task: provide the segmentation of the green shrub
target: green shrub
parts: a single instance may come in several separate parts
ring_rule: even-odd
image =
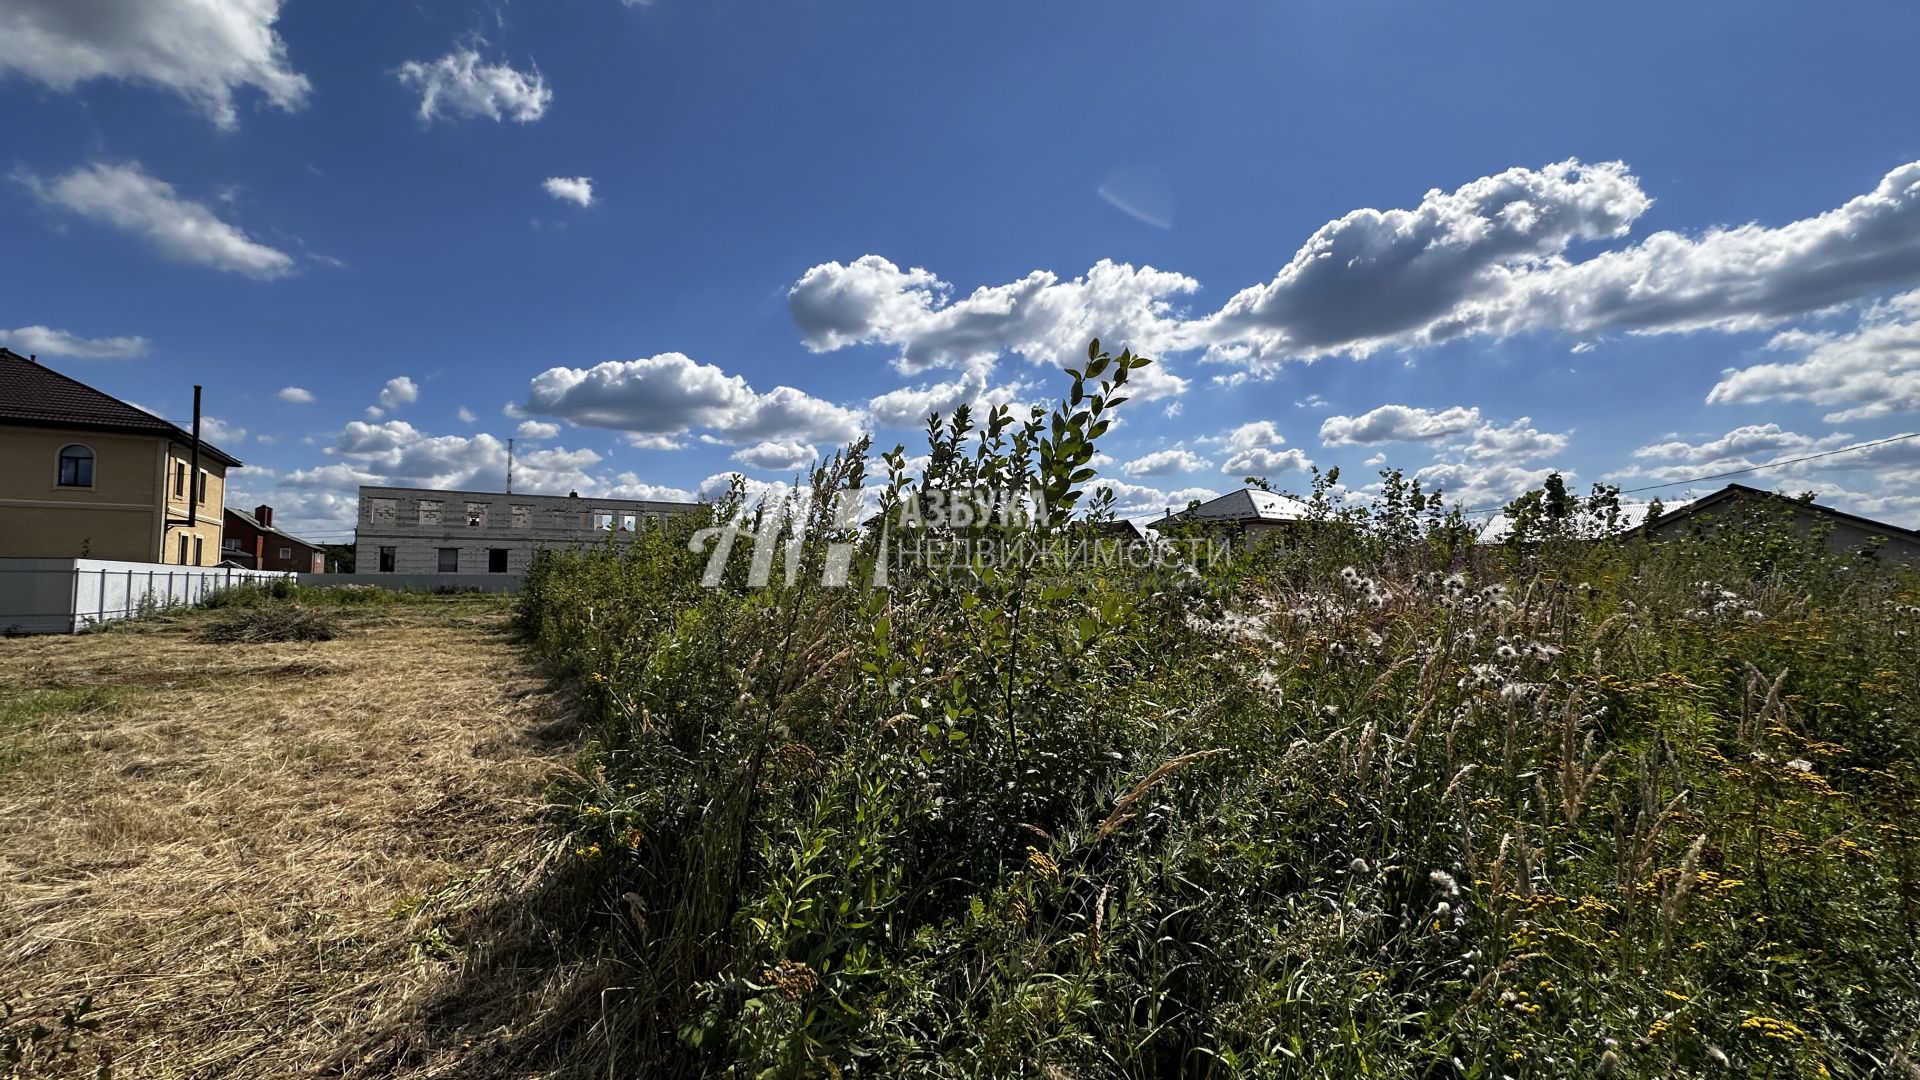
[[[616,1072],[974,1076],[1308,1076],[1887,1075],[1920,1027],[1915,753],[1920,752],[1920,594],[1911,581],[1863,571],[1798,534],[1647,543],[1614,538],[1616,495],[1542,489],[1516,508],[1525,525],[1502,549],[1474,549],[1461,517],[1391,473],[1374,507],[1341,508],[1322,476],[1304,542],[1247,545],[1211,562],[1173,552],[1142,567],[964,564],[892,577],[888,590],[819,585],[829,542],[858,540],[851,580],[864,587],[882,556],[876,531],[836,532],[825,495],[865,481],[863,443],[817,471],[795,576],[749,588],[744,554],[709,589],[694,532],[739,511],[741,494],[621,545],[541,554],[527,575],[516,618],[557,669],[577,679],[597,737],[567,811],[571,872],[628,968],[612,1015],[593,1017]],[[882,521],[976,486],[1044,491],[1048,506],[1081,519],[1103,514],[1087,464],[1137,358],[1095,352],[1053,413],[934,419],[925,471],[909,478],[900,448],[887,454]],[[991,521],[962,530],[889,523],[890,543],[1024,535]],[[1041,542],[1072,533],[1059,517],[1038,527]]]

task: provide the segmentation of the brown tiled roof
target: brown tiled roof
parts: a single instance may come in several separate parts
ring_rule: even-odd
[[[154,435],[191,445],[192,434],[175,425],[0,346],[0,424],[64,427]],[[202,453],[233,468],[243,463],[202,440]]]
[[[224,512],[261,533],[279,537],[284,540],[306,547],[316,552],[322,550],[321,545],[301,539],[274,526],[262,524],[252,513],[232,507],[225,507]]]

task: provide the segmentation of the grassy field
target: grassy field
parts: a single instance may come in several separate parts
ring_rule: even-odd
[[[0,640],[0,996],[10,1008],[0,1046],[24,1057],[18,1075],[93,1075],[109,1060],[117,1077],[485,1074],[491,1044],[517,1037],[538,1014],[542,987],[568,970],[546,949],[523,940],[550,831],[539,814],[550,777],[573,756],[566,706],[510,639],[502,598],[450,597],[333,605],[339,637],[328,641],[229,645],[209,640],[233,609],[161,617],[80,636]]]
[[[888,544],[835,520],[832,493],[866,483],[864,445],[823,466],[791,513],[809,528],[757,581],[750,532],[716,578],[697,534],[740,506],[734,498],[614,546],[541,555],[510,613],[503,599],[353,593],[233,594],[218,608],[82,636],[0,642],[0,979],[37,1070],[87,1075],[105,1055],[138,1076],[1380,1077],[1410,1080],[1577,1077],[1920,1078],[1920,580],[1758,514],[1658,546],[1622,536],[1617,491],[1575,496],[1555,481],[1515,503],[1508,542],[1489,550],[1459,516],[1391,471],[1364,502],[1319,476],[1299,543],[1170,548],[1147,560],[1071,562],[1076,525],[925,514],[969,491],[1031,491],[1077,520],[1103,515],[1088,465],[1132,359],[1093,360],[1055,414],[934,424],[924,470],[882,453]],[[898,559],[958,539],[1022,546],[1023,558]],[[826,585],[828,567],[869,583],[887,558],[889,589]]]

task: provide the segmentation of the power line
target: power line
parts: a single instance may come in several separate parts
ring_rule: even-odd
[[[1805,455],[1708,475],[1620,490],[1617,494],[1632,494],[1723,479],[1788,465],[1840,455],[1920,437],[1920,432],[1912,432],[1823,452]],[[1502,513],[1506,506],[1465,511],[1469,515]]]

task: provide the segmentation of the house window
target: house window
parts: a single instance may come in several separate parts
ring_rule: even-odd
[[[395,572],[396,548],[392,546],[381,546],[378,551],[378,572],[385,573]]]
[[[637,521],[636,515],[623,515],[621,519],[621,528],[628,532],[636,531]]]
[[[291,547],[280,547],[278,553],[278,558],[285,560],[291,559],[293,553]]]
[[[508,549],[500,548],[490,548],[488,552],[488,573],[508,573]]]
[[[187,467],[186,463],[176,461],[175,466],[173,495],[178,498],[185,498],[185,491]]]
[[[223,540],[223,549],[229,551],[236,551],[240,550],[240,541],[238,538],[228,537]]]
[[[438,571],[442,573],[459,573],[459,548],[438,548]]]
[[[195,536],[193,542],[193,565],[202,565],[203,561],[203,538],[199,536]]]
[[[59,451],[57,481],[58,486],[91,488],[93,484],[93,475],[95,456],[91,448],[77,443],[62,447]]]
[[[188,546],[188,537],[185,533],[178,537],[178,554],[177,563],[183,565],[187,564]]]
[[[466,506],[467,526],[472,527],[484,527],[487,521],[488,506],[484,503],[468,502]]]
[[[418,504],[418,525],[437,525],[441,524],[442,502],[433,500],[420,500]]]
[[[527,528],[531,526],[532,506],[517,504],[511,507],[511,523],[513,528]]]
[[[611,531],[615,526],[615,515],[607,511],[594,511],[592,517],[592,527],[599,531]]]
[[[207,500],[208,473],[203,470],[199,473],[198,482],[198,489],[197,502],[204,504]]]

